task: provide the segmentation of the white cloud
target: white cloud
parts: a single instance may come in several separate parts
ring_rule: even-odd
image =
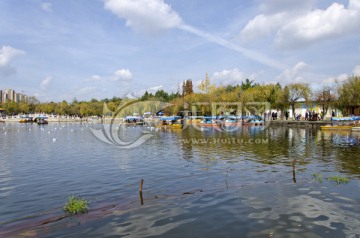
[[[77,95],[81,95],[79,96],[85,95],[92,94],[97,91],[97,88],[95,87],[84,87],[82,88],[77,91]]]
[[[217,37],[206,32],[202,31],[184,23],[181,18],[176,12],[172,10],[171,6],[167,4],[162,0],[104,0],[105,2],[104,8],[110,11],[119,17],[126,20],[126,26],[130,27],[137,32],[144,32],[150,34],[155,34],[168,29],[177,28],[185,31],[227,48],[238,52],[251,59],[269,66],[280,69],[284,68],[282,64],[276,60],[251,50],[239,46],[227,40],[220,37]]]
[[[42,90],[47,90],[52,80],[52,77],[47,77],[41,82],[40,87]]]
[[[16,71],[15,70],[12,66],[11,68],[11,63],[13,60],[13,59],[17,57],[25,54],[25,52],[21,50],[13,48],[9,46],[3,46],[0,50],[0,73],[6,74],[10,74]]]
[[[358,65],[356,66],[355,67],[353,71],[353,74],[357,76],[360,76],[360,65]]]
[[[330,77],[324,80],[323,83],[326,84],[331,84],[337,82],[342,82],[348,79],[349,77],[349,75],[347,74],[341,74],[339,75],[334,77]],[[353,75],[358,76],[360,76],[360,65],[358,65],[354,67],[353,72],[352,70]]]
[[[102,78],[98,75],[93,75],[91,79],[93,80],[91,81],[100,81]]]
[[[307,1],[307,4],[303,5],[297,10],[295,8],[290,11],[286,11],[280,8],[280,12],[267,11],[271,13],[266,13],[258,15],[245,26],[241,33],[241,38],[246,41],[274,34],[274,41],[276,46],[280,48],[285,48],[298,47],[307,44],[330,38],[339,37],[356,32],[360,30],[360,0],[350,0],[347,8],[343,5],[335,2],[326,9],[310,9],[311,1]],[[278,2],[286,2],[283,0],[278,0]]]
[[[214,73],[212,78],[214,83],[218,84],[227,85],[232,85],[241,84],[242,81],[245,81],[247,77],[246,77],[245,73],[241,72],[238,68],[235,68],[231,70],[224,70],[220,72],[216,72]]]
[[[200,30],[192,26],[185,24],[180,16],[176,12],[172,10],[171,6],[167,4],[162,0],[104,0],[105,2],[104,8],[110,11],[119,17],[126,20],[126,26],[130,27],[137,32],[143,32],[151,34],[155,34],[168,29],[177,28],[203,38],[208,41],[212,42],[227,48],[238,52],[251,59],[274,68],[282,69],[284,68],[283,64],[274,59],[255,51],[243,48],[223,38],[215,36],[206,32]]]
[[[348,80],[348,75],[346,74],[341,74],[339,75],[334,77],[330,77],[324,80],[323,83],[324,84],[332,84],[336,82],[342,82],[346,80],[347,78]]]
[[[295,83],[305,83],[305,78],[304,80],[303,74],[308,65],[307,64],[303,62],[299,62],[293,67],[289,69],[284,70],[277,78],[276,81],[284,84]]]
[[[262,37],[271,35],[277,28],[283,24],[284,19],[287,17],[288,13],[276,13],[278,14],[270,15],[263,15],[265,14],[258,15],[245,26],[241,33],[241,39],[245,41],[248,41]]]
[[[182,23],[182,19],[177,13],[172,10],[170,5],[166,4],[163,0],[105,0],[105,9],[109,10],[115,14],[120,18],[126,19],[126,26],[129,27],[138,32],[143,32],[147,33],[152,34],[158,33],[164,30],[174,28],[178,26]]]
[[[114,81],[128,81],[132,80],[132,74],[129,69],[120,69],[116,71],[112,79]]]
[[[260,5],[260,10],[265,13],[270,14],[281,12],[297,12],[306,10],[310,10],[315,2],[315,0],[305,0],[299,1],[279,0],[264,0]]]
[[[154,91],[154,93],[159,90],[163,88],[163,86],[161,85],[157,86],[155,86],[147,89],[146,92],[147,90],[150,94],[150,92],[153,93]]]
[[[52,4],[48,2],[45,2],[41,4],[41,9],[47,12],[52,12]]]

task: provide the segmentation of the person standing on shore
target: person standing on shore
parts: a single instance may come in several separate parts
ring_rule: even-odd
[[[308,111],[306,111],[305,116],[305,121],[308,120],[308,115],[309,117]]]

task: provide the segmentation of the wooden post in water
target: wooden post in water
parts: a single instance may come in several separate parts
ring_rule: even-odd
[[[295,184],[296,182],[296,171],[295,173],[296,167],[296,159],[294,159],[292,163],[293,169],[292,173],[293,171],[293,180]]]
[[[140,198],[141,205],[145,204],[143,202],[142,190],[143,188],[144,179],[141,179],[140,182],[139,194]]]

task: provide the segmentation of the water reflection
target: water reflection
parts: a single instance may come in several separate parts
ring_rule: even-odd
[[[328,163],[336,164],[345,168],[350,168],[349,173],[359,176],[360,172],[358,155],[360,151],[360,142],[358,134],[350,133],[324,132],[314,128],[299,128],[277,127],[271,127],[264,130],[262,129],[255,130],[250,127],[246,127],[232,132],[220,132],[214,129],[206,128],[202,131],[196,130],[185,130],[177,133],[178,139],[181,143],[181,147],[183,151],[183,159],[190,160],[200,158],[202,162],[207,163],[212,154],[216,153],[221,159],[233,162],[249,159],[259,163],[270,165],[273,164],[284,164],[291,167],[293,159],[297,159],[300,169],[313,162],[313,160],[319,160]],[[346,159],[350,154],[353,160]],[[194,154],[199,155],[194,157]]]

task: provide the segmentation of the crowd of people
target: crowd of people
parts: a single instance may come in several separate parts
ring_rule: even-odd
[[[309,121],[314,121],[323,120],[324,118],[324,114],[322,110],[320,113],[316,113],[318,112],[308,110],[308,111],[305,112],[305,115],[304,120]],[[269,119],[276,120],[281,117],[280,113],[276,112],[273,111],[273,112],[264,113],[264,119]],[[286,120],[288,120],[290,115],[289,111],[285,111],[284,114],[285,121]],[[298,121],[302,118],[301,114],[295,114],[294,119]],[[333,110],[330,116],[335,117],[335,113]]]

